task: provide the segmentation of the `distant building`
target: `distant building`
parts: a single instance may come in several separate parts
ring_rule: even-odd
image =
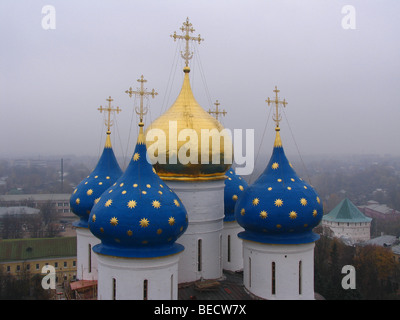
[[[70,194],[15,194],[11,195],[0,195],[0,206],[5,207],[26,206],[36,208],[38,208],[42,205],[46,204],[50,202],[56,211],[56,212],[60,214],[66,218],[75,218],[71,211],[70,206]]]
[[[13,276],[17,276],[28,272],[33,275],[42,273],[42,269],[45,265],[49,265],[55,267],[56,277],[56,281],[59,285],[64,281],[68,281],[75,280],[77,271],[76,262],[76,256],[77,248],[76,237],[62,237],[58,238],[42,238],[20,239],[8,239],[0,241],[0,268],[4,274],[9,274]]]
[[[372,219],[364,215],[350,200],[346,198],[339,203],[331,212],[323,216],[322,223],[324,234],[333,236],[334,237],[346,239],[353,243],[366,241],[370,239],[370,232]]]
[[[372,200],[369,200],[366,205],[357,206],[365,215],[371,218],[385,219],[389,219],[393,218],[400,217],[400,212],[394,209],[390,208],[385,204],[381,204],[376,201]]]
[[[394,260],[400,262],[400,238],[392,235],[381,235],[381,236],[371,239],[363,243],[363,245],[374,245],[383,247],[390,248],[392,252]]]

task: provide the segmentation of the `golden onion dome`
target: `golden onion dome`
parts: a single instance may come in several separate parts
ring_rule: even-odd
[[[184,67],[184,79],[181,91],[173,105],[146,129],[146,143],[150,159],[158,175],[165,180],[196,180],[225,179],[225,173],[230,167],[233,160],[231,133],[222,126],[220,122],[213,117],[201,107],[194,97],[191,87],[189,77],[190,67]]]

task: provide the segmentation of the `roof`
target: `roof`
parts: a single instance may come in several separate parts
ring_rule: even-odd
[[[370,222],[372,219],[364,215],[349,199],[346,198],[340,202],[331,212],[323,216],[323,220],[327,221],[342,222],[350,222],[354,223],[363,222]]]
[[[31,199],[35,201],[59,201],[57,200],[64,201],[69,201],[71,195],[69,194],[14,194],[12,195],[2,195],[0,196],[0,200],[5,201],[16,201],[29,200]]]
[[[57,238],[40,238],[18,239],[6,239],[0,240],[0,262],[10,261],[33,260],[47,258],[72,257],[77,255],[77,244],[76,237],[59,237]]]
[[[279,132],[279,127],[277,127],[273,152],[267,167],[254,183],[245,189],[237,201],[235,208],[235,219],[246,230],[238,234],[239,238],[260,243],[277,244],[292,244],[309,243],[315,241],[320,237],[311,230],[320,223],[323,213],[322,202],[314,189],[306,182],[297,175],[285,155]]]
[[[41,211],[38,209],[25,206],[14,206],[12,207],[0,207],[0,217],[7,214],[11,215],[26,214],[37,214]]]

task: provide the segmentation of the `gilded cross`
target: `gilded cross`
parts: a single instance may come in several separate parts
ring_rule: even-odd
[[[140,121],[142,124],[143,120],[143,116],[148,112],[147,108],[143,109],[143,97],[149,95],[151,95],[154,99],[154,97],[159,94],[153,89],[149,93],[144,87],[144,83],[148,81],[144,79],[143,75],[141,75],[141,79],[136,80],[141,83],[141,87],[136,90],[138,91],[133,91],[131,86],[128,91],[126,89],[125,93],[129,94],[131,98],[133,94],[138,95],[140,95],[140,109],[136,108],[136,112],[140,117]]]
[[[216,120],[218,120],[219,114],[222,114],[224,116],[228,113],[225,110],[221,111],[219,111],[219,108],[218,108],[220,104],[218,100],[216,100],[216,102],[214,104],[216,107],[215,111],[213,111],[209,109],[208,113],[211,114],[215,114]]]
[[[170,35],[170,36],[175,39],[173,40],[176,41],[176,39],[182,39],[186,41],[186,45],[184,54],[181,50],[181,56],[185,61],[186,67],[188,67],[189,60],[193,58],[193,52],[191,53],[189,49],[189,41],[192,40],[196,41],[200,44],[201,41],[205,40],[200,37],[200,33],[197,37],[192,37],[189,35],[195,31],[195,29],[191,26],[193,25],[189,22],[189,18],[187,18],[183,25],[180,29],[184,34],[182,35],[177,35],[175,30],[174,35]]]
[[[281,117],[279,114],[278,110],[279,104],[282,104],[284,108],[288,103],[285,99],[281,100],[279,100],[278,95],[278,93],[281,91],[277,89],[277,86],[274,87],[276,88],[272,91],[275,92],[275,100],[271,100],[269,97],[266,101],[268,103],[268,107],[271,103],[275,103],[276,109],[275,116],[276,117],[272,119],[276,122],[276,127],[279,127],[279,122],[281,121]]]
[[[111,107],[111,103],[113,100],[110,95],[108,99],[105,100],[109,102],[109,106],[108,107],[104,107],[100,106],[98,109],[102,114],[102,111],[107,112],[108,112],[108,120],[105,121],[105,123],[107,127],[107,131],[110,132],[110,128],[113,124],[113,123],[110,117],[111,116],[111,112],[115,111],[118,113],[122,111],[117,105],[116,109]]]

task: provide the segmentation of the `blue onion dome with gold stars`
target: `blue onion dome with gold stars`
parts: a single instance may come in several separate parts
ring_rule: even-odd
[[[107,134],[105,146],[101,156],[96,166],[89,176],[79,183],[79,184],[74,190],[70,198],[70,205],[72,212],[81,219],[73,224],[75,227],[88,228],[88,223],[89,215],[95,202],[101,195],[108,188],[122,175],[122,171],[118,163],[112,148],[110,137],[110,131],[107,131]]]
[[[227,178],[225,179],[224,196],[224,212],[225,214],[224,221],[227,222],[235,221],[234,211],[236,203],[240,196],[243,192],[248,186],[247,182],[239,175],[236,174],[235,170],[231,167],[226,173]]]
[[[323,215],[323,209],[321,201],[315,190],[306,182],[299,178],[286,157],[281,141],[278,127],[277,126],[273,153],[265,170],[254,183],[247,188],[239,199],[235,208],[235,215],[237,222],[246,230],[238,234],[240,238],[261,243],[278,244],[297,244],[315,242],[320,237],[311,230],[320,223]]]
[[[124,174],[108,189],[103,193],[94,206],[89,217],[89,229],[102,242],[92,248],[96,253],[113,256],[129,258],[140,258],[159,257],[178,253],[184,249],[182,245],[174,242],[186,231],[188,224],[188,219],[186,210],[178,197],[158,176],[147,158],[147,152],[143,130],[143,121],[139,123],[140,129],[138,139],[132,159]]]

